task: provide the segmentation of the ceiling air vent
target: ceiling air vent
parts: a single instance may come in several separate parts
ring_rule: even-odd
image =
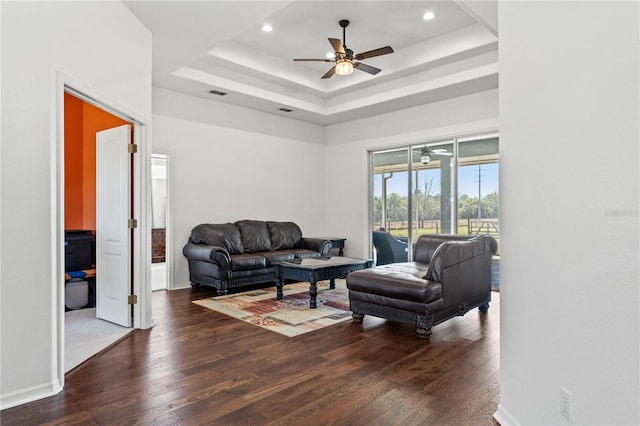
[[[292,111],[292,110],[287,108],[281,107],[283,108],[279,108],[280,111],[287,112],[287,113]]]
[[[224,96],[228,94],[225,92],[220,91],[216,90],[210,90],[209,93],[220,96]]]

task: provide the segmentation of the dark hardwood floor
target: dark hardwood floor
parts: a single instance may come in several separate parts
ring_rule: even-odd
[[[430,340],[419,340],[412,326],[390,322],[367,316],[363,324],[346,322],[294,338],[288,338],[195,305],[191,301],[213,295],[212,289],[196,288],[153,294],[154,328],[133,333],[109,349],[67,374],[64,391],[52,397],[2,411],[0,421],[3,426],[43,424],[122,425],[126,424],[183,425],[206,424],[227,425],[298,424],[311,425],[341,424],[348,425],[498,425],[492,418],[499,400],[499,293],[493,292],[493,301],[487,314],[480,314],[477,309],[435,327]]]

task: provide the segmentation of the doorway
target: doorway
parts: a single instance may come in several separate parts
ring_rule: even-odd
[[[149,276],[149,266],[141,260],[150,257],[150,219],[149,214],[150,208],[145,201],[150,195],[150,165],[143,160],[150,155],[148,144],[149,136],[148,118],[114,105],[109,99],[87,86],[58,71],[56,75],[55,130],[55,137],[52,141],[52,152],[56,153],[51,158],[52,182],[55,182],[55,194],[54,219],[51,224],[52,240],[55,244],[56,260],[53,268],[56,284],[53,301],[55,322],[52,326],[52,336],[55,343],[52,347],[52,358],[57,367],[55,380],[64,388],[66,351],[65,338],[65,287],[66,283],[65,270],[65,138],[65,95],[69,94],[120,119],[132,124],[132,134],[133,148],[137,147],[137,153],[131,157],[132,170],[130,200],[132,212],[131,224],[138,223],[129,230],[132,237],[131,251],[132,262],[129,268],[133,293],[127,299],[133,318],[133,327],[126,330],[150,328],[153,324],[151,316],[151,294]]]
[[[127,144],[133,124],[111,114],[69,93],[64,93],[64,185],[65,275],[64,300],[65,309],[65,372],[69,371],[131,331],[129,319],[120,326],[101,319],[100,308],[104,312],[106,308],[98,298],[99,286],[105,275],[104,269],[96,268],[98,253],[103,246],[99,242],[100,214],[103,207],[99,207],[100,182],[111,179],[100,178],[97,171],[104,168],[101,158],[97,136],[107,133],[113,128],[122,128]],[[119,198],[130,199],[130,188],[126,187]],[[130,265],[123,273],[130,277]],[[122,308],[130,311],[128,305]],[[107,293],[103,287],[102,294]]]
[[[164,290],[168,288],[167,236],[168,232],[168,175],[167,171],[168,163],[168,156],[161,154],[151,154],[151,173],[152,177],[151,198],[152,228],[152,236],[151,247],[152,251],[151,278],[151,291]]]

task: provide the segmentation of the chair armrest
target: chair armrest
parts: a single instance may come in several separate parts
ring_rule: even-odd
[[[447,235],[443,234],[429,235],[426,234],[419,237],[413,249],[413,260],[422,263],[429,264],[439,246],[449,241],[464,241],[473,239],[473,236],[461,235]]]
[[[313,250],[319,252],[323,256],[327,256],[332,247],[331,241],[319,238],[310,238],[302,237],[299,244],[301,249]]]
[[[458,282],[453,284],[460,290],[466,287],[472,290],[474,286],[487,287],[490,291],[491,277],[491,259],[496,246],[495,240],[489,236],[481,236],[465,240],[450,240],[440,245],[435,251],[427,270],[426,279],[439,282],[446,286],[446,281],[453,280]]]
[[[231,257],[227,250],[222,247],[203,244],[196,244],[189,242],[183,247],[183,254],[187,259],[192,260],[213,263],[218,265],[224,269],[230,269]]]

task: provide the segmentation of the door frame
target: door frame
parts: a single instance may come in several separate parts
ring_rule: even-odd
[[[52,360],[54,375],[53,381],[60,384],[59,390],[63,389],[65,377],[65,303],[64,198],[64,96],[65,92],[133,124],[133,143],[138,144],[138,153],[134,156],[132,177],[134,195],[132,199],[134,216],[138,221],[138,227],[133,230],[132,268],[133,288],[134,294],[138,295],[138,303],[133,306],[133,328],[145,329],[152,326],[151,311],[150,264],[151,252],[150,209],[150,167],[144,159],[150,158],[150,118],[143,117],[123,107],[94,89],[58,71],[52,97],[51,173],[52,197],[51,244],[54,255],[52,269],[55,285],[52,291]]]
[[[171,180],[171,170],[170,166],[171,162],[171,155],[163,150],[149,153],[151,159],[154,155],[163,156],[165,160],[166,174],[166,212],[165,251],[166,285],[165,290],[174,290],[173,269],[173,243],[172,232],[173,228],[172,221],[173,217],[171,209]],[[152,189],[150,187],[150,199]]]

